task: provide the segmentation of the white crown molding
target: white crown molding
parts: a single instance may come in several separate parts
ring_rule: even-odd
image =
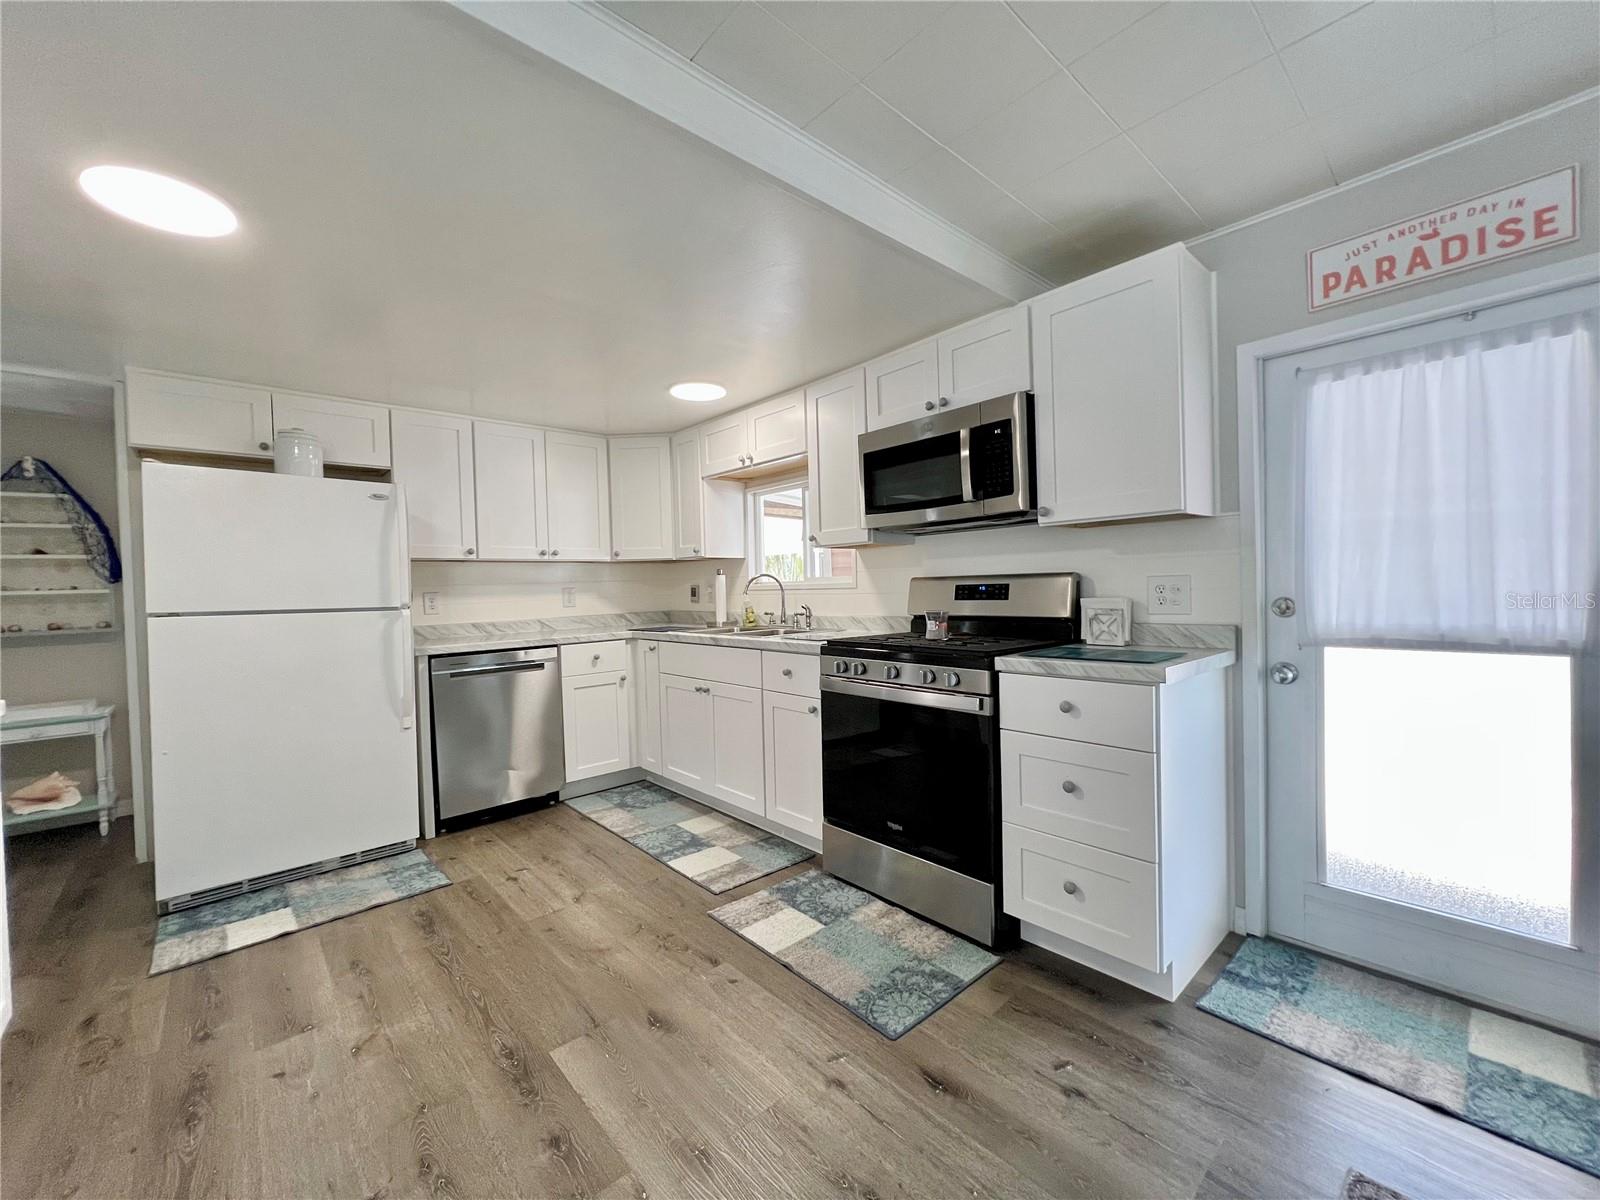
[[[1185,245],[1192,247],[1223,237],[1338,194],[1398,173],[1517,128],[1540,120],[1565,110],[1600,98],[1600,88],[1590,88],[1563,99],[1366,173],[1334,186],[1288,202],[1186,241]]]
[[[497,0],[451,0],[457,9],[748,163],[798,191],[1015,303],[1047,291],[1053,284],[930,211],[780,117],[737,92],[701,68],[596,4],[565,2],[508,3]]]

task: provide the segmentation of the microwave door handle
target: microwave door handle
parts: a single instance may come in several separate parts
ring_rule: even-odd
[[[964,425],[959,432],[959,451],[962,498],[963,502],[972,502],[976,500],[972,478],[970,441],[971,427]]]

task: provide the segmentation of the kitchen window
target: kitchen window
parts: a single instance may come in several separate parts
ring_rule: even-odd
[[[811,545],[806,482],[803,477],[776,483],[764,483],[748,490],[749,535],[749,575],[770,573],[789,587],[853,587],[855,580],[856,556],[854,550],[819,547]],[[764,580],[755,587],[772,587]]]

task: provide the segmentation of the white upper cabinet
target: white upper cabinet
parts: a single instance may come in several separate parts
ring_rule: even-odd
[[[682,559],[699,558],[739,558],[744,556],[744,492],[742,484],[700,477],[702,453],[700,446],[701,429],[684,431],[672,438],[674,557]]]
[[[612,559],[628,561],[673,559],[674,555],[674,496],[672,480],[671,440],[666,437],[645,436],[609,438],[609,451]]]
[[[927,340],[874,360],[866,365],[866,429],[875,430],[909,421],[938,406],[938,351],[935,339]]]
[[[808,500],[812,543],[824,546],[858,545],[867,539],[862,508],[858,439],[865,430],[865,369],[856,368],[806,388],[808,428]]]
[[[545,518],[545,432],[537,428],[495,422],[473,421],[473,443],[475,458],[478,558],[503,561],[534,560],[548,556],[549,546]]]
[[[1212,470],[1212,321],[1210,273],[1177,244],[1068,285],[1031,301],[1037,446],[1039,519],[1042,524],[1067,524],[1183,514],[1212,515],[1215,511]]]
[[[391,465],[390,411],[388,406],[325,396],[275,391],[271,394],[274,432],[296,427],[318,437],[325,463],[388,469]]]
[[[749,463],[748,423],[745,411],[738,411],[705,423],[699,429],[701,461],[700,470],[701,475],[714,475],[737,470]]]
[[[410,545],[412,558],[431,559],[475,558],[478,552],[474,489],[473,422],[468,418],[415,410],[394,409],[391,414],[393,479],[405,488],[410,524]]]
[[[763,402],[745,410],[748,465],[758,465],[806,454],[805,394],[802,389]]]
[[[546,474],[545,507],[551,558],[605,561],[611,557],[609,476],[606,438],[548,429],[544,434]]]
[[[128,441],[132,446],[258,457],[271,456],[273,433],[272,395],[264,389],[130,368],[125,371]]]
[[[1027,305],[1018,305],[963,325],[937,337],[938,378],[936,407],[957,407],[1016,392],[1032,390],[1033,382],[1029,351],[1029,314]]]

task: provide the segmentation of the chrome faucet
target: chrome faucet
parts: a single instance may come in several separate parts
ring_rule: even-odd
[[[783,583],[774,574],[764,572],[751,577],[747,582],[743,595],[747,600],[750,588],[758,579],[765,578],[771,579],[777,586],[780,594],[780,609],[779,620],[780,626],[786,626],[788,618],[786,603],[786,595]]]

